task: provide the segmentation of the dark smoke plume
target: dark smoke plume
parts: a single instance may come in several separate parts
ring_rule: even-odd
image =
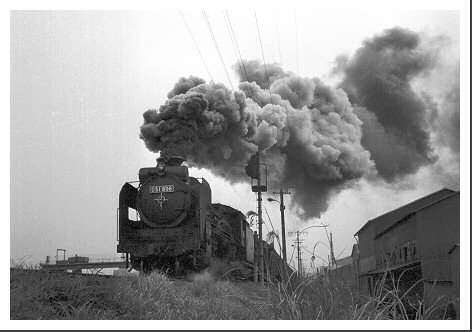
[[[339,58],[336,70],[343,75],[340,88],[332,88],[316,78],[299,77],[275,64],[262,65],[257,59],[233,66],[240,79],[238,90],[233,92],[222,84],[208,84],[198,77],[181,78],[169,93],[167,101],[158,109],[145,112],[140,134],[148,149],[163,156],[178,155],[184,157],[190,166],[207,169],[231,182],[248,182],[245,167],[251,155],[258,151],[269,170],[269,188],[292,188],[294,209],[302,218],[320,217],[327,209],[330,197],[355,183],[360,177],[378,175],[391,183],[409,174],[414,174],[423,166],[433,164],[437,158],[430,133],[435,133],[435,140],[449,146],[452,151],[459,150],[459,129],[458,86],[451,85],[451,91],[438,103],[425,94],[417,93],[413,87],[414,80],[427,76],[437,63],[437,51],[418,34],[401,28],[393,28],[364,42],[352,57]]]
[[[338,70],[343,73],[344,79],[340,86],[348,93],[350,98],[357,106],[355,112],[364,124],[362,142],[363,146],[371,152],[379,174],[388,181],[393,181],[405,175],[414,173],[422,166],[433,163],[436,159],[430,140],[429,129],[427,125],[427,103],[412,89],[412,80],[418,77],[426,75],[434,66],[436,62],[436,51],[422,42],[420,35],[406,29],[397,27],[385,31],[381,34],[365,41],[362,47],[357,50],[352,58],[339,58]]]
[[[263,67],[257,62],[246,62],[245,73],[238,91],[233,92],[221,84],[206,84],[197,78],[180,79],[168,96],[171,98],[157,110],[150,110],[144,113],[144,123],[141,128],[141,136],[149,150],[164,155],[180,155],[188,160],[189,165],[207,169],[233,182],[245,182],[249,180],[245,172],[245,167],[251,155],[259,151],[263,162],[268,163],[270,188],[289,187],[294,189],[297,212],[302,218],[317,217],[328,208],[329,197],[364,175],[375,172],[369,153],[361,145],[361,122],[355,114],[346,94],[343,90],[330,88],[317,79],[299,78],[288,72],[282,74],[282,69],[275,64],[270,64],[270,92],[264,88]],[[246,73],[250,80],[245,82]]]

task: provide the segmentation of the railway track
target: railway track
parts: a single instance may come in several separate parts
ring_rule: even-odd
[[[28,275],[33,275],[39,277],[52,277],[50,276],[59,277],[85,277],[89,278],[110,279],[127,277],[134,276],[139,276],[139,274],[114,275],[97,273],[75,273],[63,271],[52,271],[36,269],[10,268],[10,279],[14,278],[13,277],[27,274]],[[168,281],[176,282],[177,281],[190,282],[192,281],[184,278],[174,278],[167,276]]]
[[[92,277],[103,278],[107,278],[124,277],[119,275],[113,275],[93,273],[72,273],[64,271],[51,271],[36,269],[11,268],[10,269],[10,277],[13,274],[31,274],[37,276],[72,276],[70,277],[79,276]]]
[[[10,268],[10,280],[16,277],[20,277],[23,275],[32,275],[39,278],[44,277],[44,278],[57,277],[84,277],[94,279],[109,279],[138,276],[140,276],[143,274],[136,274],[114,275],[98,273],[82,273],[62,271],[48,270],[34,269],[14,268]],[[194,277],[190,276],[178,278],[169,276],[165,276],[167,281],[176,282],[195,282],[199,279]],[[236,278],[237,281],[250,280],[251,279],[242,279]]]

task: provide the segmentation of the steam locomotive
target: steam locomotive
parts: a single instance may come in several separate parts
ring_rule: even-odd
[[[128,182],[123,185],[119,197],[118,226],[118,238],[117,253],[125,253],[131,268],[147,273],[157,269],[168,272],[176,277],[203,270],[216,262],[224,262],[246,277],[253,275],[255,260],[255,253],[258,247],[257,234],[252,231],[243,213],[227,205],[212,203],[211,188],[206,179],[190,177],[187,166],[182,165],[184,159],[177,156],[158,158],[156,167],[141,168],[139,172],[139,183],[136,187],[133,182]],[[263,241],[265,268],[270,273],[269,277],[280,279],[285,267],[282,259],[274,249],[274,245]]]

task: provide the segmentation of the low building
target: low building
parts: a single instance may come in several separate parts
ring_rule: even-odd
[[[358,268],[359,252],[358,245],[354,243],[350,256],[345,257],[341,259],[336,260],[336,265],[331,267],[330,266],[329,276],[331,279],[341,283],[354,289],[358,289]]]
[[[401,291],[408,291],[409,296],[432,303],[439,297],[446,299],[459,299],[459,283],[460,193],[445,188],[370,220],[354,235],[358,237],[359,249],[359,287],[361,292],[373,295],[379,286],[380,281],[387,282],[392,279],[396,281]],[[383,279],[385,272],[389,272],[388,278]]]

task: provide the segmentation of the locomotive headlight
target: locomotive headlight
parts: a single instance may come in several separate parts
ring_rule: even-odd
[[[158,171],[159,174],[164,174],[165,164],[161,162],[159,162],[156,167]]]

